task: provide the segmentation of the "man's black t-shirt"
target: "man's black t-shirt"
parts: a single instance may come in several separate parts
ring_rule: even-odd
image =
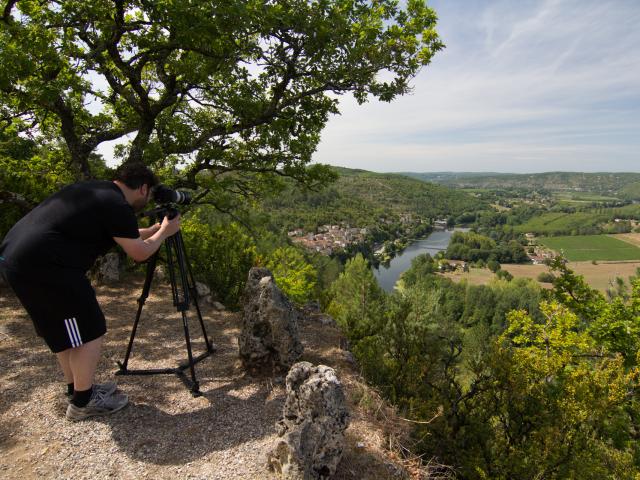
[[[24,273],[36,273],[40,275],[55,274],[60,271],[76,271],[83,274],[90,269],[97,257],[104,254],[116,244],[112,237],[137,238],[139,234],[135,213],[116,184],[106,181],[88,181],[67,186],[44,201],[13,226],[0,246],[0,264],[13,271]]]

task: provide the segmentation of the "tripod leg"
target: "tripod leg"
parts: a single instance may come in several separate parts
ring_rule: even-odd
[[[188,356],[188,359],[192,382],[192,387],[191,389],[192,393],[199,393],[199,385],[195,373],[194,363],[189,332],[187,319],[185,311],[182,311],[183,329],[184,327],[185,338]]]
[[[182,303],[180,300],[176,280],[175,265],[173,256],[175,251],[177,252],[176,234],[169,237],[165,240],[166,253],[167,257],[167,266],[169,273],[169,277],[172,290],[173,302],[174,306],[178,307]]]
[[[197,315],[202,332],[204,339],[207,351],[211,352],[215,351],[211,344],[206,331],[201,312],[200,311],[199,305],[195,296],[194,297],[194,302],[196,309]]]
[[[157,251],[151,258],[147,266],[145,281],[143,287],[142,293],[138,299],[138,308],[127,349],[123,362],[118,362],[120,367],[120,372],[126,372],[128,363],[134,340],[141,315],[142,309],[148,297],[156,266],[158,255]]]
[[[197,290],[195,284],[195,280],[192,272],[191,265],[188,260],[185,249],[183,247],[183,255],[184,263],[187,268],[187,274],[186,278],[188,287],[191,293],[191,297],[196,308],[197,315],[204,339],[207,351],[212,353],[214,350],[209,340],[205,327],[197,298]],[[180,237],[180,242],[183,246],[182,237]]]

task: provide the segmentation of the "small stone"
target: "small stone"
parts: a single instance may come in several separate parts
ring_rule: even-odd
[[[210,295],[211,291],[209,287],[205,284],[201,282],[196,281],[195,284],[196,290],[198,294],[198,298],[206,297],[206,296]]]
[[[329,315],[325,314],[323,314],[318,316],[318,320],[322,326],[335,326],[336,324],[335,320]]]
[[[120,261],[118,253],[111,252],[98,259],[94,268],[95,274],[95,278],[98,283],[114,283],[120,281]]]
[[[225,311],[226,309],[226,307],[221,303],[217,301],[213,301],[212,305],[216,310],[221,311]]]

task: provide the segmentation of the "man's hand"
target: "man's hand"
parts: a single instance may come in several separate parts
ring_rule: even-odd
[[[173,219],[169,219],[166,215],[164,218],[162,224],[159,229],[159,230],[163,232],[166,237],[173,235],[179,231],[180,227],[181,219],[180,214],[177,214]]]
[[[154,234],[145,239],[139,237],[136,239],[114,237],[114,239],[133,260],[138,261],[144,261],[157,251],[163,241],[168,237],[178,232],[180,228],[180,217],[178,214],[175,218],[169,219],[165,216],[162,223]]]

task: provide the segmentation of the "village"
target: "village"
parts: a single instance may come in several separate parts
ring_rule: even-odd
[[[345,222],[338,224],[327,224],[318,227],[316,232],[307,232],[302,229],[296,229],[288,232],[288,236],[292,242],[299,244],[312,251],[325,255],[330,255],[349,246],[365,242],[367,234],[371,233],[371,228],[366,227],[362,228],[352,226]],[[395,218],[378,218],[379,225],[389,226],[395,224],[400,225],[395,234],[404,237],[410,237],[412,232],[418,227],[431,223],[430,219],[423,219],[411,214],[404,213]],[[373,245],[376,255],[380,256],[385,253],[385,245],[394,244],[401,245],[399,237],[391,241]],[[447,219],[438,219],[432,222],[434,229],[446,229]]]
[[[369,232],[368,228],[356,228],[346,225],[323,225],[317,228],[318,233],[306,233],[303,229],[298,229],[288,232],[288,235],[294,243],[300,244],[310,250],[326,255],[330,255],[339,249],[343,249],[352,244],[362,243]]]

